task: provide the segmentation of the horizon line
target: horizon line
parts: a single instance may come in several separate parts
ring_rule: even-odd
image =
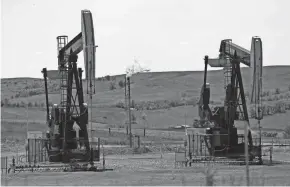
[[[204,70],[193,70],[185,71],[181,70],[178,70],[174,71],[154,71],[142,72],[138,72],[134,74],[143,73],[169,73],[186,72],[204,72]],[[43,79],[43,76],[42,78],[34,77],[11,77],[9,78],[0,78],[3,79]],[[263,66],[263,68],[268,67],[290,67],[290,65],[267,65]],[[121,76],[125,75],[127,73],[122,73],[124,74],[119,74],[111,75],[107,74],[112,77]],[[217,67],[217,69],[216,69],[206,70],[209,71],[220,71],[223,69],[218,69],[219,68],[223,68],[221,67]],[[107,76],[107,75],[103,75],[105,76],[95,77],[95,79],[101,78]],[[250,68],[248,67],[241,67],[241,69],[246,68]]]

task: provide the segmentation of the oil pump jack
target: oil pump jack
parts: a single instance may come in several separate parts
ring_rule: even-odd
[[[82,69],[77,67],[78,53],[83,50],[84,55],[85,71],[88,91],[92,95],[95,90],[94,86],[95,74],[95,47],[93,22],[91,12],[88,10],[82,10],[81,13],[82,20],[81,28],[81,32],[69,42],[67,36],[57,36],[58,64],[58,70],[47,71],[44,67],[42,71],[44,77],[46,101],[47,123],[49,130],[46,135],[48,142],[48,146],[46,146],[50,162],[68,162],[72,159],[79,161],[99,161],[99,147],[95,150],[90,146],[87,127],[88,121],[88,107],[84,100],[84,96],[82,80]],[[60,79],[60,104],[54,104],[50,110],[48,96],[47,79]]]
[[[214,59],[210,59],[206,55],[204,59],[205,65],[204,78],[204,82],[201,90],[201,94],[199,106],[199,114],[201,122],[208,121],[214,125],[209,128],[207,128],[206,133],[212,135],[211,138],[205,141],[210,153],[214,154],[214,156],[224,156],[234,158],[242,157],[246,151],[244,142],[239,143],[239,138],[244,139],[243,135],[238,135],[237,129],[235,126],[235,120],[241,120],[248,124],[249,124],[249,119],[247,109],[243,83],[240,65],[242,63],[251,68],[253,81],[250,96],[251,103],[255,103],[259,117],[261,114],[261,106],[260,97],[262,86],[262,40],[258,37],[253,37],[252,40],[251,52],[235,44],[229,39],[221,41],[219,58]],[[207,82],[207,68],[209,64],[212,67],[224,67],[225,97],[224,106],[215,107],[212,111],[209,106],[210,98],[210,86]],[[248,130],[248,144],[249,160],[253,159],[258,156],[261,160],[261,151],[260,146],[253,146],[251,130]]]

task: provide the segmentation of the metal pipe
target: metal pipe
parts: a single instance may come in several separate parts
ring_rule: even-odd
[[[28,121],[28,103],[26,106],[26,136],[28,140],[28,126],[29,122]]]
[[[260,119],[258,120],[259,134],[259,156],[258,160],[259,158],[259,163],[262,164],[262,145],[260,144],[262,144],[261,140],[262,136],[261,138],[262,135],[261,130]]]
[[[205,91],[205,87],[207,79],[207,72],[208,60],[208,56],[205,56],[204,60],[205,64],[204,77],[204,89]]]
[[[49,119],[49,105],[48,94],[47,79],[47,69],[45,68],[43,68],[42,72],[43,74],[45,86],[45,91],[46,99],[46,103],[47,117],[47,122]]]
[[[127,77],[128,85],[128,103],[129,107],[128,105],[129,113],[129,130],[130,144],[130,148],[132,148],[132,140],[131,125],[131,101],[130,86],[130,77]]]

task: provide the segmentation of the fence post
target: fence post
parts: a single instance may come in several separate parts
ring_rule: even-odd
[[[111,129],[109,127],[109,134],[111,134]]]
[[[28,141],[27,152],[27,157],[29,165],[30,166],[31,165],[30,154],[30,139],[26,140]]]
[[[138,134],[138,148],[140,148],[140,136]]]
[[[202,148],[203,144],[202,141],[201,134],[200,137],[200,156],[202,156],[202,151],[203,153]]]
[[[146,131],[144,127],[144,138],[146,135]]]
[[[270,165],[272,165],[272,155],[273,147],[270,147]]]
[[[199,135],[195,135],[197,136],[197,140],[196,145],[197,143],[196,152],[197,156],[199,156]]]
[[[33,150],[34,154],[34,167],[36,164],[36,137],[34,140],[34,152]]]
[[[103,170],[105,170],[105,160],[104,147],[102,143],[103,156]]]
[[[98,160],[100,160],[100,151],[101,153],[100,146],[100,138],[98,138]]]
[[[5,167],[6,171],[6,175],[8,172],[8,157],[6,155],[5,160],[5,161],[6,169]]]
[[[38,140],[38,162],[41,162],[41,142],[42,141]]]
[[[191,148],[190,150],[191,146],[191,144],[190,133],[188,136],[188,149],[189,147],[188,154],[190,158],[191,152]]]
[[[13,172],[14,174],[15,172],[15,157],[13,156],[12,160]]]
[[[192,145],[193,143],[192,150],[193,155],[195,151],[194,150],[194,146],[195,138],[193,133],[192,138]]]

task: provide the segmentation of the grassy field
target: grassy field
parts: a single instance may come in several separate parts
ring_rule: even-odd
[[[106,148],[106,162],[106,166],[115,170],[101,173],[77,172],[60,174],[55,172],[43,173],[23,172],[0,177],[2,184],[11,185],[134,185],[185,185],[192,186],[209,184],[210,178],[205,172],[207,166],[203,164],[196,164],[192,167],[188,168],[181,167],[175,168],[174,163],[174,154],[165,152],[161,155],[158,150],[169,145],[173,147],[183,145],[184,131],[169,131],[169,127],[185,124],[192,124],[194,119],[198,119],[197,106],[194,103],[190,104],[159,108],[153,110],[133,111],[137,121],[133,126],[132,133],[140,136],[142,146],[147,146],[152,152],[146,154],[116,153],[122,148]],[[20,79],[1,79],[1,100],[10,106],[1,107],[1,151],[7,154],[14,154],[16,144],[23,147],[18,151],[23,151],[26,135],[27,112],[25,108],[12,106],[14,104],[22,105],[27,102],[31,104],[28,111],[28,130],[47,131],[47,126],[45,121],[46,115],[45,108],[40,104],[45,102],[43,91],[43,80],[39,79],[24,78]],[[132,96],[135,103],[148,102],[157,102],[161,100],[182,102],[183,97],[187,100],[198,100],[204,72],[165,72],[163,73],[148,73],[133,75]],[[115,105],[124,100],[124,89],[119,87],[118,83],[123,77],[118,75],[115,81],[116,89],[110,90],[110,81],[96,81],[96,93],[93,97],[93,119],[94,137],[100,137],[105,144],[123,145],[129,142],[125,127],[126,115],[125,110]],[[290,66],[264,67],[264,77],[263,86],[265,92],[269,92],[264,98],[264,105],[274,105],[278,102],[289,102],[290,98],[286,96],[290,93],[289,87],[290,77]],[[290,185],[287,172],[290,168],[289,164],[269,166],[250,166],[250,185]],[[244,166],[230,166],[215,164],[212,169],[215,173],[213,179],[213,185],[246,185]],[[278,113],[264,117],[261,123],[264,131],[283,133],[290,120],[290,111],[288,110],[284,113]],[[211,84],[211,100],[216,104],[221,104],[224,97],[223,82],[223,71],[211,71],[208,77]],[[289,148],[275,148],[273,159],[290,161]],[[59,96],[57,92],[58,83],[54,81],[49,81],[50,102],[59,104]],[[247,92],[249,85],[249,69],[243,67],[244,83]],[[251,129],[257,132],[257,121],[250,119]],[[243,123],[236,122],[236,126],[242,131]],[[265,138],[263,142],[271,142],[272,138]],[[146,120],[141,119],[144,112],[146,116]],[[146,136],[144,137],[144,129],[146,127]],[[26,93],[31,95],[24,98]],[[110,134],[108,128],[112,129]]]
[[[223,186],[237,186],[246,185],[245,174],[245,166],[236,166],[217,164],[211,166],[211,170],[209,171],[214,173],[212,179],[208,173],[206,175],[207,165],[201,164],[195,164],[191,167],[181,167],[179,166],[175,168],[174,163],[174,153],[164,153],[162,158],[157,154],[131,155],[116,155],[106,156],[106,168],[111,168],[115,171],[100,172],[102,173],[81,172],[61,173],[51,172],[41,173],[23,172],[7,176],[0,177],[2,184],[19,186],[22,185],[26,186],[39,185],[70,185],[75,186],[80,185],[85,186],[100,185],[116,185],[121,186],[126,185],[133,186],[148,185],[193,186],[210,185],[211,178],[214,185]],[[284,164],[285,165],[263,166],[250,166],[250,184],[256,186],[290,185],[288,172],[290,168],[290,165]]]
[[[139,101],[152,101],[161,99],[168,100],[178,100],[181,98],[181,94],[185,93],[187,97],[199,97],[200,92],[200,88],[203,82],[203,72],[201,71],[195,72],[190,71],[186,72],[153,72],[136,74],[132,76],[132,84],[131,88],[132,92],[132,99]],[[8,99],[11,103],[24,101],[25,102],[44,102],[45,98],[43,94],[44,92],[44,85],[43,80],[30,78],[19,78],[15,79],[1,79],[1,100]],[[93,103],[97,106],[107,106],[114,105],[119,101],[124,101],[124,88],[119,88],[118,83],[119,81],[124,79],[124,77],[119,75],[115,77],[116,89],[110,90],[110,81],[96,81],[96,93],[93,97]],[[276,88],[284,89],[288,89],[290,78],[290,66],[271,66],[267,67],[264,67],[263,88],[266,91],[275,91]],[[211,85],[211,97],[213,101],[218,101],[224,97],[223,84],[223,74],[222,70],[208,71],[208,81]],[[48,82],[49,89],[50,93],[49,98],[52,103],[59,103],[59,95],[56,91],[59,82],[53,80]],[[249,86],[249,68],[242,68],[242,72],[244,85],[247,93]],[[35,91],[30,97],[21,97],[15,98],[18,92]],[[87,84],[83,81],[84,88]]]
[[[28,109],[29,123],[29,130],[46,130],[45,119],[46,114],[44,106],[39,109],[39,105],[45,101],[43,80],[30,78],[16,78],[12,79],[1,79],[1,100],[10,106],[1,107],[1,115],[2,129],[1,133],[2,137],[19,136],[25,132],[26,128],[26,109],[19,107],[11,107],[12,104],[30,102],[32,106]],[[182,98],[195,101],[199,98],[200,90],[203,79],[203,72],[197,72],[190,71],[186,72],[152,72],[133,75],[132,80],[132,98],[137,104],[143,101],[150,102],[156,102],[161,100],[182,102]],[[93,120],[95,128],[116,127],[123,128],[126,121],[126,114],[124,109],[116,107],[117,102],[124,101],[124,88],[119,87],[118,82],[124,78],[121,74],[112,81],[96,81],[96,93],[93,97]],[[197,105],[193,102],[186,106],[179,105],[151,110],[134,111],[134,115],[137,123],[132,126],[135,128],[161,128],[165,129],[173,126],[185,124],[193,124],[194,119],[198,119]],[[290,80],[290,66],[270,66],[264,67],[263,88],[264,92],[268,92],[263,101],[266,105],[270,104],[275,105],[278,101],[285,102],[290,102],[290,96],[289,84]],[[208,72],[208,80],[211,84],[211,100],[220,106],[224,97],[223,82],[223,72],[220,70]],[[285,113],[281,113],[270,116],[265,116],[261,124],[266,129],[283,130],[289,123],[289,110]],[[59,95],[56,91],[58,86],[58,82],[51,79],[48,83],[50,92],[49,97],[50,102],[55,103],[59,103]],[[242,68],[244,86],[247,92],[249,85],[249,68]],[[257,128],[257,121],[251,119],[251,126],[253,129]],[[116,89],[110,90],[110,83],[115,81]],[[34,91],[28,97],[24,97],[28,91]],[[141,119],[144,112],[146,115],[146,120]],[[236,125],[242,128],[241,124]],[[87,85],[84,80],[83,85]],[[37,103],[37,108],[33,105]]]

